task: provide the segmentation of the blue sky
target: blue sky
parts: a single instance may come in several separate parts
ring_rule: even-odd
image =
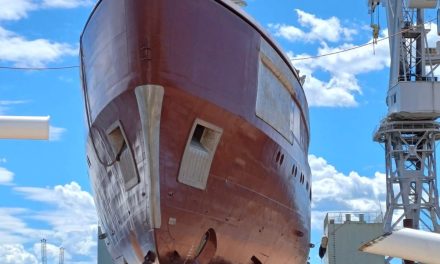
[[[313,174],[313,188],[312,243],[319,244],[323,214],[329,210],[378,210],[385,194],[384,169],[384,155],[382,147],[372,141],[372,132],[386,114],[385,95],[388,84],[388,41],[336,55],[309,60],[297,59],[345,49],[371,41],[370,19],[365,1],[341,0],[337,2],[322,0],[249,0],[245,10],[270,32],[292,60],[293,65],[307,76],[305,87],[310,106],[311,120],[311,142],[309,159]],[[0,115],[51,115],[51,141],[29,141],[3,140],[0,144],[0,251],[0,263],[8,264],[23,263],[39,263],[39,241],[44,236],[48,241],[49,260],[56,262],[59,246],[66,247],[66,263],[96,263],[96,221],[84,154],[86,133],[78,69],[54,71],[17,71],[0,69]],[[78,65],[78,40],[84,24],[95,3],[89,0],[0,0],[0,66],[36,67]],[[311,250],[311,264],[320,263],[316,250]],[[381,26],[385,29],[385,11],[381,9]]]

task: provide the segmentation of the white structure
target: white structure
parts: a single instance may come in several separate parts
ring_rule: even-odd
[[[369,241],[381,235],[383,231],[382,214],[378,213],[328,213],[324,222],[324,230],[325,234],[328,238],[327,250],[324,256],[324,263],[329,264],[384,264],[385,260],[383,256],[379,256],[365,253],[358,251],[359,247]]]
[[[49,116],[43,117],[19,116],[0,116],[0,138],[3,139],[49,139]]]
[[[114,264],[113,260],[111,256],[108,251],[106,244],[105,246],[106,241],[105,236],[106,238],[106,235],[102,233],[101,227],[99,225],[98,227],[98,244],[97,251],[98,249],[97,255],[98,259],[97,264]]]
[[[435,81],[435,82],[426,81],[416,82],[417,88],[414,88],[414,82],[408,81],[401,81],[389,89],[388,93],[387,102],[389,114],[396,117],[412,119],[434,119],[438,117],[440,112],[440,82]]]
[[[384,235],[364,245],[360,249],[361,251],[385,256],[389,256],[430,264],[440,264],[440,234],[434,233],[411,229],[401,229]]]
[[[427,34],[429,30],[425,28],[424,8],[434,8],[438,5],[437,0],[368,0],[370,11],[373,15],[381,2],[386,8],[387,12],[391,61],[389,87],[387,98],[388,115],[382,122],[374,137],[375,141],[384,144],[385,149],[387,184],[387,212],[385,218],[384,228],[386,232],[391,232],[394,228],[403,224],[408,227],[417,229],[421,228],[436,232],[440,232],[439,222],[440,218],[437,184],[435,144],[440,137],[440,124],[434,121],[440,116],[440,84],[433,72],[440,64],[437,48],[427,48]]]
[[[437,4],[437,1],[435,0],[407,0],[406,2],[409,8],[435,8]]]

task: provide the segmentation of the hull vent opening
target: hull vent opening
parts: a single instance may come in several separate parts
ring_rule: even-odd
[[[144,262],[141,264],[154,264],[154,263],[156,260],[156,254],[152,251],[148,251],[147,255],[144,258]]]
[[[125,133],[122,127],[122,124],[118,121],[111,126],[107,131],[108,139],[110,143],[114,158],[117,160],[116,164],[119,168],[119,172],[123,179],[125,188],[127,190],[131,189],[139,183],[139,178],[136,166],[134,160],[133,155],[127,141]]]
[[[213,159],[223,131],[221,128],[202,120],[196,119],[190,132],[181,162],[178,178],[178,182],[203,190],[205,190]]]
[[[196,262],[196,263],[203,264],[208,264],[214,258],[217,248],[217,239],[216,234],[214,229],[211,228],[207,230],[207,231],[203,236],[197,249],[196,250],[195,258]]]
[[[194,130],[193,137],[192,136],[191,144],[192,146],[201,148],[201,149],[206,151],[206,150],[202,143],[203,136],[205,131],[205,127],[199,124],[197,124]]]
[[[251,260],[252,264],[262,264],[262,262],[257,258],[258,257],[252,256]]]

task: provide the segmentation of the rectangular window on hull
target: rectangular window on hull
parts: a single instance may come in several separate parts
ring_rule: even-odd
[[[296,103],[292,98],[291,117],[291,123],[290,128],[292,133],[295,139],[299,140],[301,136],[300,128],[301,129],[300,125],[301,121],[301,115],[299,106]]]
[[[295,96],[295,85],[300,85],[289,67],[269,43],[262,39],[260,45],[260,58],[258,66],[258,76],[257,91],[256,106],[255,110],[256,116],[262,120],[274,129],[290,143],[293,144],[294,141],[292,131],[294,128],[294,107],[293,96]]]
[[[300,129],[300,139],[301,145],[304,149],[306,152],[308,149],[308,145],[309,141],[308,134],[306,127],[306,124],[303,118],[301,118]]]
[[[108,137],[113,153],[114,157],[117,161],[115,166],[119,166],[119,172],[122,177],[124,181],[125,189],[128,190],[132,188],[139,183],[139,177],[137,171],[136,165],[130,148],[127,142],[125,134],[119,121],[113,127],[109,130]]]

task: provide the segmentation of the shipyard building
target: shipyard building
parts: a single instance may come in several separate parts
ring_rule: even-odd
[[[385,260],[383,256],[374,255],[365,253],[359,251],[359,247],[365,243],[383,234],[383,218],[381,213],[352,213],[338,212],[336,213],[328,213],[324,221],[324,236],[328,242],[323,260],[325,264],[384,264]]]

